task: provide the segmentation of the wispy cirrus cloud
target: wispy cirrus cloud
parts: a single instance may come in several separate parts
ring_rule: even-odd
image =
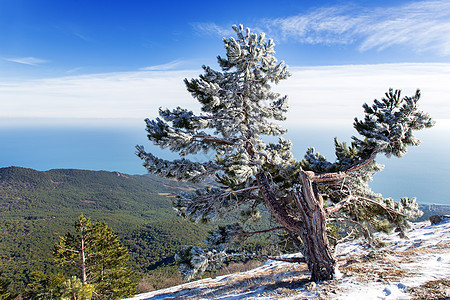
[[[400,6],[382,7],[371,9],[354,6],[340,6],[319,8],[304,14],[289,17],[266,20],[268,30],[281,40],[294,39],[299,42],[311,44],[356,44],[360,52],[372,49],[382,50],[395,45],[405,46],[417,52],[432,51],[442,56],[450,56],[450,2],[446,0],[426,1],[412,2]]]
[[[424,2],[426,1],[403,6],[396,14],[394,18],[390,18],[389,11],[384,11],[380,10],[372,19],[372,25],[365,27],[361,26],[360,32],[366,36],[360,46],[361,50],[376,48],[382,49],[394,45],[406,45],[418,51],[431,50],[443,56],[450,55],[450,1],[436,1]],[[385,18],[377,23],[377,18]]]
[[[202,34],[217,35],[222,37],[225,36],[233,35],[234,31],[231,28],[231,26],[223,27],[211,22],[207,23],[202,23],[198,22],[196,23],[192,23],[191,25],[194,29],[197,32]]]
[[[33,66],[35,66],[49,62],[46,60],[33,57],[17,57],[13,58],[4,58],[4,60],[11,62],[28,65]]]
[[[140,70],[147,71],[164,71],[176,69],[185,64],[187,62],[180,60],[176,60],[163,64],[151,66],[148,66],[140,69]]]
[[[355,28],[358,24],[362,22],[362,18],[354,15],[346,14],[347,7],[326,7],[313,10],[308,13],[289,17],[266,20],[268,30],[273,35],[282,40],[294,39],[299,42],[310,44],[348,44],[353,42],[354,38],[351,32],[352,28]]]
[[[362,7],[355,4],[321,7],[297,15],[284,17],[261,20],[252,25],[252,29],[259,28],[267,33],[279,42],[295,42],[307,44],[342,45],[354,45],[362,52],[373,49],[378,50],[383,50],[393,46],[402,46],[417,52],[431,51],[439,56],[450,56],[450,0],[437,0],[435,1],[419,1],[411,2],[398,6],[387,6],[372,8]],[[229,36],[234,34],[228,25],[226,28],[213,23],[196,23],[193,28],[199,32],[221,36]]]

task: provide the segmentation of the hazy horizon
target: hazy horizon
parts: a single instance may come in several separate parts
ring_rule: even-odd
[[[51,128],[47,127],[24,129],[0,129],[0,139],[9,142],[0,144],[0,167],[16,166],[45,171],[52,169],[76,169],[114,171],[134,175],[141,175],[147,173],[140,160],[134,153],[136,144],[145,146],[146,150],[162,158],[171,159],[178,158],[177,154],[171,153],[168,149],[163,150],[151,144],[146,137],[145,124],[142,120],[141,128],[136,127],[120,128]],[[450,204],[447,196],[450,192],[447,175],[450,167],[450,157],[445,154],[450,153],[450,141],[443,139],[442,135],[449,133],[444,126],[438,126],[416,134],[423,141],[419,147],[410,147],[407,154],[401,158],[392,158],[388,159],[383,156],[377,157],[377,161],[385,165],[385,169],[374,176],[374,181],[370,184],[373,190],[382,194],[386,197],[392,197],[397,201],[402,197],[416,197],[419,204]],[[315,130],[304,128],[289,131],[285,137],[293,142],[293,153],[297,159],[302,159],[308,147],[313,147],[331,161],[335,160],[333,138],[337,136],[340,141],[346,141],[350,142],[350,138],[355,132],[353,128],[344,124],[338,124],[333,127],[326,126]],[[207,159],[200,154],[199,160]]]

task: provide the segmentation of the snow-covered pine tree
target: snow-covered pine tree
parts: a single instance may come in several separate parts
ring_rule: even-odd
[[[287,98],[271,91],[271,85],[289,77],[286,64],[276,61],[273,41],[265,39],[264,33],[257,35],[240,26],[233,26],[238,38],[224,39],[226,58],[218,57],[221,72],[204,66],[204,74],[197,79],[185,80],[188,91],[199,101],[202,113],[197,115],[185,109],[159,109],[160,119],[146,120],[148,137],[154,144],[180,154],[181,158],[173,161],[164,160],[146,152],[142,146],[137,146],[137,155],[142,159],[149,172],[165,177],[196,182],[211,178],[217,182],[214,186],[179,195],[173,206],[181,216],[193,221],[213,220],[241,210],[242,222],[220,228],[206,240],[206,248],[190,247],[179,257],[182,273],[189,279],[227,257],[244,255],[258,257],[256,253],[227,253],[227,247],[238,237],[250,236],[257,233],[283,229],[300,249],[303,258],[270,257],[274,259],[307,263],[314,281],[333,279],[335,263],[332,253],[332,245],[341,240],[363,235],[371,241],[373,231],[405,228],[406,220],[420,214],[414,199],[402,198],[400,203],[372,192],[368,185],[372,175],[382,168],[374,160],[378,154],[402,156],[409,145],[418,145],[420,141],[413,136],[413,131],[433,126],[431,118],[416,107],[421,93],[402,98],[399,91],[389,91],[381,101],[375,100],[372,106],[364,104],[365,120],[355,119],[354,126],[362,138],[354,137],[350,146],[335,139],[337,161],[331,162],[310,148],[302,161],[296,160],[291,152],[291,142],[280,137],[278,143],[267,143],[261,138],[268,135],[279,136],[287,131],[271,120],[283,121],[288,108]],[[245,233],[241,223],[255,218],[261,208],[269,211],[278,224],[272,228],[252,233]],[[215,154],[214,159],[201,162],[189,160],[186,156],[200,152]]]

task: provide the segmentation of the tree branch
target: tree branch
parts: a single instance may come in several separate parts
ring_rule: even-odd
[[[310,171],[305,171],[311,181],[318,183],[325,182],[336,181],[341,180],[348,176],[351,173],[360,169],[364,167],[374,160],[376,156],[379,152],[374,150],[369,157],[363,160],[346,167],[341,172],[328,173],[318,174],[314,172]]]
[[[205,120],[233,120],[232,118],[228,117],[221,117],[205,116],[199,116],[197,117]]]
[[[374,160],[379,151],[373,151],[369,157],[359,162],[353,164],[345,168],[344,171],[347,174],[358,170],[369,164],[370,162]]]
[[[280,226],[278,227],[272,228],[265,230],[256,231],[252,232],[247,232],[237,233],[236,235],[252,236],[256,234],[271,232],[272,231],[285,229],[285,227]]]
[[[280,200],[273,191],[268,181],[267,174],[264,172],[260,172],[256,174],[257,182],[262,186],[261,191],[265,203],[277,221],[284,227],[289,231],[298,235],[302,235],[303,223],[295,219],[287,213]]]
[[[206,199],[211,199],[219,197],[219,198],[223,198],[228,196],[232,194],[239,193],[251,190],[259,189],[263,187],[260,185],[256,186],[253,186],[245,188],[238,190],[233,190],[227,191],[223,193],[219,194],[214,194],[209,197],[203,198]]]
[[[309,176],[311,181],[314,182],[318,183],[325,182],[336,181],[344,179],[348,174],[345,172],[339,172],[329,173],[317,174],[313,172],[309,171],[304,172],[309,174],[307,175]]]
[[[77,266],[81,266],[81,263],[80,263],[75,260],[70,258],[63,253],[60,253],[60,256],[66,260],[64,261],[59,262],[60,265],[69,264],[75,265]]]
[[[306,262],[306,261],[304,257],[280,257],[264,255],[261,255],[249,253],[236,253],[234,254],[230,254],[208,261],[211,263],[235,257],[242,257],[242,256],[246,257],[250,257],[258,259],[267,260],[283,261],[284,262],[297,263]]]
[[[362,200],[375,204],[379,206],[385,210],[389,213],[391,213],[405,217],[409,217],[399,212],[395,211],[395,210],[380,203],[376,201],[366,198],[358,196],[357,198],[361,200]]]
[[[368,238],[371,238],[371,234],[369,230],[366,228],[360,223],[354,220],[353,220],[346,218],[330,218],[326,220],[329,222],[346,222],[351,223],[356,225],[362,229],[362,231],[364,231]]]
[[[201,139],[200,143],[201,142],[207,142],[205,141],[212,142],[213,142],[225,144],[230,145],[234,145],[234,143],[227,140],[212,136],[206,135],[193,135],[193,138],[196,139]]]
[[[327,237],[330,238],[334,240],[336,244],[342,243],[348,241],[349,239],[350,241],[352,236],[355,232],[355,231],[353,228],[350,233],[349,233],[344,237],[338,240],[337,238],[330,236]]]
[[[349,195],[346,197],[341,201],[337,203],[332,206],[325,209],[326,217],[338,211],[351,202],[351,201],[357,199],[351,195]]]
[[[60,247],[59,249],[63,249],[62,250],[76,253],[80,253],[80,251],[78,250],[76,250],[68,248],[64,248]]]
[[[349,195],[341,201],[332,206],[325,209],[327,217],[332,214],[338,211],[351,202],[351,201],[356,200],[369,202],[375,204],[379,206],[389,213],[390,213],[403,216],[403,217],[407,217],[407,216],[399,212],[398,212],[391,208],[384,205],[383,204],[371,199],[358,196],[355,197],[351,195]]]

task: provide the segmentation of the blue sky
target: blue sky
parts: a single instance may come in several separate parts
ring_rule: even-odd
[[[301,66],[414,62],[449,62],[450,48],[450,2],[443,1],[242,1],[237,4],[208,1],[92,1],[16,0],[12,1],[0,1],[1,72],[0,76],[4,78],[41,77],[140,70],[147,67],[176,68],[198,68],[199,64],[214,64],[216,54],[223,53],[221,37],[232,35],[231,25],[241,23],[253,29],[264,31],[277,42],[277,54],[290,65]]]
[[[18,165],[44,170],[58,167],[115,170],[131,173],[144,173],[140,163],[133,155],[134,144],[145,144],[144,117],[155,117],[159,106],[198,108],[183,86],[182,79],[199,76],[203,64],[217,68],[216,55],[224,55],[222,38],[233,35],[230,25],[241,23],[255,31],[263,31],[276,42],[276,57],[289,65],[293,77],[273,88],[281,93],[289,95],[291,109],[285,126],[291,131],[289,138],[299,145],[297,157],[301,158],[307,144],[315,146],[322,152],[332,154],[330,137],[340,135],[347,141],[352,134],[352,119],[362,114],[361,105],[383,95],[390,87],[401,89],[407,94],[413,94],[416,88],[422,89],[422,108],[438,120],[436,128],[422,134],[429,147],[423,145],[412,153],[428,153],[404,158],[405,164],[384,172],[398,177],[398,170],[413,172],[409,167],[425,162],[439,167],[434,175],[438,186],[449,186],[449,169],[441,166],[448,161],[449,143],[438,138],[450,135],[450,1],[252,1],[230,2],[200,1],[98,1],[2,0],[0,5],[0,166]]]

